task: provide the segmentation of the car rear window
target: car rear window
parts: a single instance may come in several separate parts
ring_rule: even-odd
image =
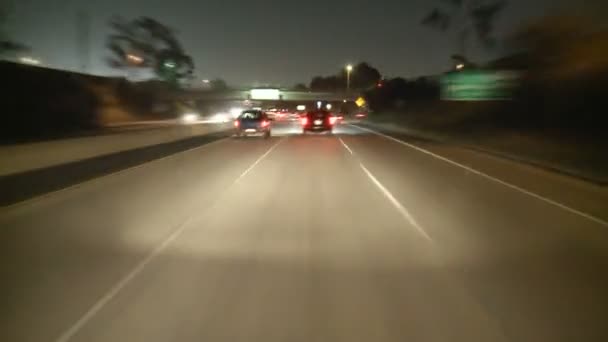
[[[320,111],[316,112],[312,112],[308,113],[308,116],[314,118],[323,118],[331,115],[329,114],[331,113],[324,111]]]
[[[240,119],[245,120],[258,120],[262,118],[262,113],[258,112],[245,112],[241,114]]]

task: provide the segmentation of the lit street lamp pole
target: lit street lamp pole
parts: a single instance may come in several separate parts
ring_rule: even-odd
[[[351,73],[353,69],[353,66],[349,64],[349,65],[346,66],[347,76],[347,84],[346,89],[348,93],[350,90],[350,79]]]
[[[128,53],[130,54],[126,54],[126,59],[129,65],[128,64],[127,70],[127,74],[126,76],[128,80],[133,81],[135,80],[136,72],[137,67],[141,66],[144,61],[144,58],[135,54],[134,54]]]

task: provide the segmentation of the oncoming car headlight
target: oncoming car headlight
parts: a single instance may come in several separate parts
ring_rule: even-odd
[[[189,113],[184,113],[181,118],[181,121],[184,123],[189,124],[197,122],[199,119],[199,115],[196,113],[191,112]]]
[[[212,116],[211,120],[212,122],[221,123],[225,123],[230,121],[230,115],[227,113],[221,112],[219,112]]]
[[[231,108],[230,111],[231,116],[235,119],[235,118],[239,117],[243,110],[242,108]]]

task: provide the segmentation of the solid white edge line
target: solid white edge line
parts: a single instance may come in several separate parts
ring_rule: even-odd
[[[417,223],[417,222],[407,209],[394,197],[390,191],[386,189],[368,169],[361,163],[358,164],[372,182],[393,205],[406,220],[424,237],[428,240],[432,242],[432,239],[420,224]]]
[[[232,138],[230,137],[221,138],[217,140],[182,151],[177,152],[160,158],[155,159],[130,167],[106,174],[56,190],[49,192],[18,202],[5,206],[0,206],[0,213],[4,212],[37,202],[50,197],[91,184],[98,182],[106,178],[120,175],[124,173],[131,172],[135,170],[149,165],[158,162],[172,158],[176,156],[197,150]]]
[[[184,232],[188,225],[193,220],[194,214],[187,218],[159,245],[153,250],[128,273],[122,278],[107,292],[74,323],[57,338],[54,342],[68,342],[100,311],[126,286],[140,273],[144,270],[147,265],[156,257],[164,251],[172,242]],[[271,147],[234,181],[230,187],[234,185],[245,176],[284,140],[281,139]]]
[[[518,186],[499,179],[477,170],[444,157],[419,147],[382,133],[374,130],[354,125],[350,125],[362,130],[370,132],[418,151],[455,166],[459,167],[479,176],[485,178],[522,193],[557,207],[574,214],[578,215],[601,225],[608,227],[608,222],[592,215],[570,207],[556,201],[527,190]]]

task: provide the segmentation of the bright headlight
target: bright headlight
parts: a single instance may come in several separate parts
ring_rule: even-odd
[[[243,109],[241,108],[237,108],[235,107],[230,109],[230,113],[234,119],[235,118],[236,118],[242,113]]]
[[[212,121],[215,122],[226,122],[230,121],[229,115],[227,113],[219,112],[220,113],[216,113],[212,118]]]
[[[182,115],[182,121],[185,123],[193,123],[197,121],[198,121],[199,117],[197,113],[186,113]]]

